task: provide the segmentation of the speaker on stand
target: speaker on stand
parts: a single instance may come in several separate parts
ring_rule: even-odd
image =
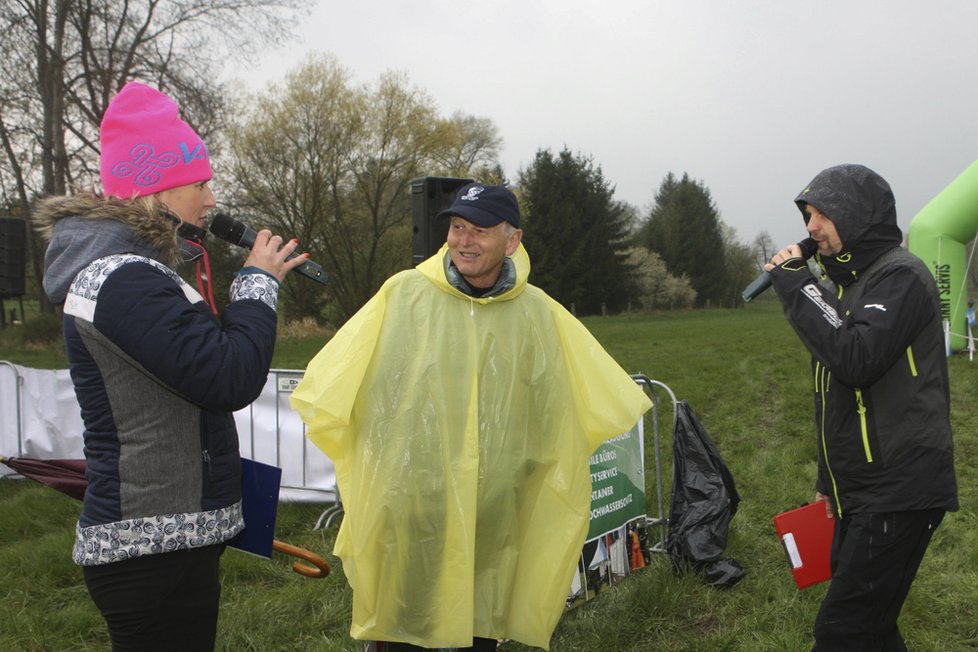
[[[445,177],[429,177],[411,179],[411,199],[413,226],[412,249],[412,265],[415,266],[436,253],[446,241],[449,220],[436,220],[435,217],[438,213],[451,205],[459,188],[473,181],[472,179]]]
[[[26,253],[26,221],[20,218],[10,217],[0,217],[0,327],[6,327],[6,316],[3,300],[16,298],[21,299],[21,318],[23,321],[23,297],[25,289]],[[15,320],[12,314],[11,322]]]

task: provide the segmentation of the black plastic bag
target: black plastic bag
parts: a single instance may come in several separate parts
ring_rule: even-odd
[[[681,570],[692,569],[700,573],[706,583],[719,587],[730,587],[743,578],[746,572],[734,559],[722,556],[726,547],[729,524],[736,512],[740,499],[732,475],[706,430],[685,401],[679,401],[676,406],[677,413],[673,443],[674,476],[669,526],[665,544],[666,550],[676,568]]]

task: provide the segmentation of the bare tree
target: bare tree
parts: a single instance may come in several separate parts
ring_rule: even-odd
[[[755,258],[751,247],[742,243],[737,239],[736,230],[728,225],[723,225],[725,254],[724,263],[726,267],[726,287],[721,305],[732,307],[743,307],[742,291],[753,279],[756,275],[754,268]]]
[[[437,114],[433,100],[399,73],[387,73],[371,86],[352,86],[348,73],[331,57],[317,56],[290,73],[283,87],[274,86],[256,100],[244,123],[233,132],[233,177],[238,203],[256,220],[256,226],[268,226],[297,236],[304,248],[314,252],[331,276],[328,292],[335,303],[334,319],[341,320],[355,312],[392,273],[410,265],[411,218],[410,178],[428,175],[470,175],[474,166],[499,167],[495,160],[499,139],[491,122],[458,114],[446,120]],[[301,315],[321,316],[322,301],[308,294],[310,285],[286,282],[286,292]]]
[[[751,254],[759,270],[763,270],[763,266],[769,261],[776,251],[772,238],[767,231],[762,230],[754,239],[751,245]]]
[[[222,61],[244,58],[239,53],[250,51],[249,44],[268,44],[283,35],[295,11],[308,5],[309,0],[6,0],[0,4],[0,28],[4,35],[0,65],[0,94],[5,99],[0,114],[0,139],[10,171],[0,176],[3,196],[29,218],[31,201],[40,195],[63,194],[71,188],[91,186],[97,175],[98,127],[109,100],[128,80],[137,79],[153,84],[175,97],[205,138],[225,122],[224,89],[217,81]],[[34,278],[41,279],[41,244],[35,237],[29,246]],[[38,292],[43,308],[50,309],[42,292]]]
[[[442,122],[439,138],[443,143],[442,151],[433,155],[433,163],[441,168],[446,176],[460,177],[470,174],[475,170],[491,170],[497,161],[502,142],[495,125],[490,119],[468,115],[456,112],[449,119]],[[478,178],[483,179],[483,175],[479,173]]]

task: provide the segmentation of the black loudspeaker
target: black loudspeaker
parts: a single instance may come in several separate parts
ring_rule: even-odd
[[[25,292],[26,246],[26,221],[20,218],[8,217],[0,217],[0,299],[6,299],[22,297]]]
[[[447,236],[449,221],[434,219],[438,213],[451,205],[459,188],[473,181],[469,179],[442,177],[422,177],[411,180],[411,195],[413,226],[412,251],[412,265],[415,266],[436,253],[445,242]]]

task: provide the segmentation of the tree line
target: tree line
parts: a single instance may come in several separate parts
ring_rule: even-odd
[[[739,292],[756,274],[764,233],[748,248],[724,222],[704,182],[670,173],[660,183],[646,211],[615,199],[614,188],[591,157],[568,150],[542,149],[509,180],[498,162],[503,139],[491,119],[460,113],[441,116],[432,98],[401,73],[388,72],[372,83],[355,83],[349,71],[330,55],[313,55],[256,95],[217,82],[220,63],[232,53],[266,44],[288,32],[288,25],[309,3],[303,0],[11,0],[0,5],[0,26],[7,36],[0,46],[0,143],[7,163],[0,168],[0,209],[30,220],[32,203],[39,197],[94,189],[98,176],[98,126],[110,98],[132,78],[153,84],[179,101],[184,115],[210,146],[216,188],[222,208],[254,226],[297,238],[331,276],[327,288],[290,276],[283,289],[286,317],[342,322],[372,296],[387,277],[411,265],[411,179],[426,176],[474,178],[487,183],[509,183],[518,194],[524,214],[524,240],[533,262],[532,282],[579,315],[679,307],[740,305]],[[222,242],[210,242],[216,279],[226,283],[243,256]],[[33,236],[27,249],[32,279],[41,279],[43,247]],[[38,282],[38,299],[45,304]]]

